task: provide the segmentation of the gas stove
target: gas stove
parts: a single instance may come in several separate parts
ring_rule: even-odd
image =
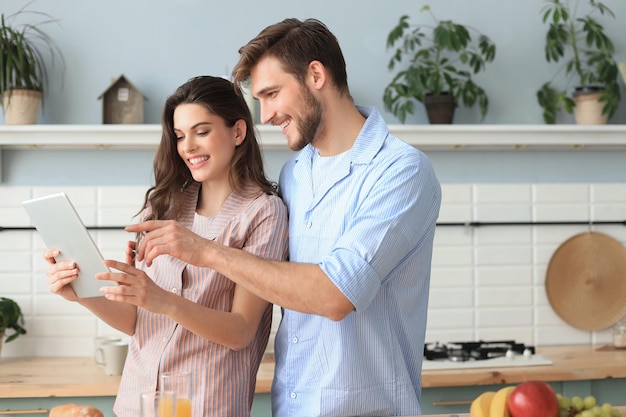
[[[423,370],[480,368],[551,365],[553,362],[549,359],[535,353],[535,348],[510,340],[497,341],[457,342],[451,342],[444,344],[438,342],[425,344],[424,351]]]

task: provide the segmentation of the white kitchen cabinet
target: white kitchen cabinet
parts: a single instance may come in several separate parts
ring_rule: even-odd
[[[256,393],[254,399],[251,412],[251,417],[272,417],[271,410],[270,393]]]

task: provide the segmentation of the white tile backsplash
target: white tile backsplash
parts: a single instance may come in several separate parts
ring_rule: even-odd
[[[479,308],[477,312],[477,326],[480,328],[508,328],[531,327],[533,324],[533,319],[532,308],[528,306],[531,304],[527,302],[524,307],[511,307],[505,306],[498,308]]]
[[[532,269],[529,265],[519,266],[505,266],[485,267],[477,268],[476,273],[477,287],[499,287],[504,288],[512,286],[532,285]]]
[[[488,266],[495,265],[499,266],[506,265],[526,265],[531,264],[533,259],[532,254],[532,248],[528,245],[484,245],[475,247],[476,259],[476,264],[482,266]]]
[[[568,238],[591,229],[609,234],[622,242],[626,242],[626,227],[619,225],[529,225],[439,226],[436,233],[432,267],[427,336],[427,342],[441,341],[514,339],[524,343],[538,345],[593,343],[611,343],[609,329],[594,332],[582,331],[569,326],[554,313],[545,294],[544,278],[552,253]],[[42,256],[45,246],[36,232],[28,230],[0,230],[0,295],[17,300],[25,315],[28,334],[3,347],[2,356],[91,356],[93,352],[93,337],[108,335],[125,336],[97,318],[81,305],[68,302],[50,293],[47,287],[45,273],[47,266]],[[624,221],[626,217],[626,184],[444,184],[440,223],[562,221]],[[20,204],[24,199],[62,191],[69,195],[87,226],[123,226],[136,221],[135,214],[142,206],[146,188],[142,186],[44,186],[40,187],[0,186],[0,227],[29,227],[30,223]],[[121,229],[90,231],[105,257],[123,259],[126,241],[135,237]],[[280,318],[280,309],[275,306],[272,336],[276,331]],[[273,351],[273,341],[269,342],[268,351]]]
[[[492,203],[499,204],[510,204],[523,203],[527,206],[531,199],[531,193],[532,187],[528,184],[478,184],[474,186],[475,202],[478,204]]]
[[[616,220],[621,221],[626,219],[626,203],[603,203],[595,203],[592,208],[592,214],[591,219],[596,220],[614,221]]]
[[[471,247],[438,246],[437,249],[433,251],[432,262],[433,267],[442,266],[456,266],[473,265],[473,255]]]
[[[428,329],[438,330],[442,329],[446,329],[449,331],[454,331],[464,329],[474,328],[474,308],[458,308],[455,306],[448,306],[443,308],[433,308],[429,310],[428,321]]]
[[[532,292],[532,287],[486,287],[488,288],[479,287],[476,291],[476,306],[480,308],[485,307],[493,307],[504,306],[508,307],[515,306],[531,306],[533,301]],[[494,320],[499,321],[502,325],[506,318],[501,316],[495,316]]]
[[[458,204],[471,204],[473,199],[473,192],[471,184],[446,184],[446,186],[442,188],[442,206],[448,206]]]
[[[468,287],[473,288],[473,268],[455,267],[433,267],[431,273],[431,289],[451,287],[455,288],[464,287]]]
[[[531,220],[532,212],[529,204],[508,204],[501,203],[497,204],[476,204],[474,207],[474,220],[480,222],[525,222]]]
[[[32,292],[32,281],[30,273],[0,272],[0,294],[21,294],[30,295]]]
[[[429,308],[446,308],[450,306],[466,308],[464,307],[473,307],[473,288],[441,288],[433,287],[430,292],[429,303]]]
[[[32,198],[32,188],[28,187],[6,186],[0,186],[0,208],[9,207],[14,209],[21,206],[22,201]],[[1,217],[3,220],[3,224],[5,219]]]
[[[32,245],[32,239],[31,234],[20,232],[22,231],[5,231],[0,234],[0,251],[19,250],[30,250]]]
[[[536,184],[533,188],[534,201],[539,204],[550,203],[586,203],[589,201],[590,193],[590,184]]]
[[[556,221],[588,221],[591,217],[590,207],[588,204],[578,203],[552,203],[550,204],[536,204],[534,208],[534,220],[547,222]]]
[[[591,200],[595,203],[626,203],[626,184],[615,183],[617,184],[595,184],[591,186]]]
[[[0,252],[0,265],[2,265],[2,270],[7,273],[12,273],[14,272],[21,273],[30,271],[31,265],[31,251],[24,251],[4,250]]]
[[[439,220],[447,222],[466,222],[470,219],[472,219],[472,204],[451,204],[445,207],[442,202],[442,205],[439,215]]]
[[[477,245],[506,244],[531,244],[532,240],[532,228],[528,227],[512,226],[482,226],[477,228],[474,233],[475,238],[475,242]]]

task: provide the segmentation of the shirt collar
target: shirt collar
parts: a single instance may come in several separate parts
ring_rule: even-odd
[[[352,163],[359,164],[366,164],[370,162],[380,150],[389,133],[387,125],[379,111],[374,107],[357,105],[356,107],[366,120],[353,145],[349,152],[349,158]],[[316,149],[309,144],[301,150],[295,159],[296,162],[303,158],[311,159]]]

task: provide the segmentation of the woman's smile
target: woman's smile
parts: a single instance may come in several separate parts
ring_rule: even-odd
[[[200,156],[189,158],[187,159],[191,168],[198,168],[205,165],[203,164],[208,161],[211,157],[204,155],[206,156]]]

